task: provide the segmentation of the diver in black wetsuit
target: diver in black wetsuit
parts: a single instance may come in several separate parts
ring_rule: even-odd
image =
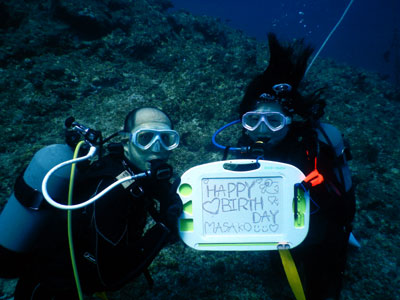
[[[177,219],[182,210],[182,202],[175,192],[179,179],[172,186],[169,181],[172,168],[166,164],[170,151],[179,145],[179,134],[173,130],[171,121],[166,114],[156,108],[146,107],[132,111],[126,118],[124,129],[125,141],[108,154],[89,165],[78,165],[79,170],[74,191],[74,204],[83,202],[99,193],[122,177],[147,171],[149,175],[117,186],[94,203],[72,212],[72,232],[77,268],[83,293],[88,294],[118,289],[143,272],[151,283],[147,268],[165,244],[177,240]],[[6,249],[5,245],[0,245],[1,277],[19,278],[15,293],[15,300],[23,300],[78,299],[77,290],[72,270],[67,236],[65,212],[48,206],[40,210],[47,210],[58,216],[50,222],[30,251]],[[30,195],[18,193],[17,198]],[[148,214],[153,218],[152,222],[148,223]]]
[[[316,169],[323,177],[323,181],[310,184],[311,210],[309,232],[302,244],[291,250],[305,289],[306,300],[339,299],[342,285],[342,277],[345,267],[347,246],[355,211],[355,196],[347,161],[350,157],[340,132],[334,126],[319,122],[325,106],[319,92],[304,98],[298,91],[299,84],[304,75],[312,49],[299,41],[287,46],[282,46],[274,35],[270,33],[269,40],[270,61],[267,69],[250,82],[240,105],[240,117],[243,128],[243,133],[237,149],[248,149],[240,154],[240,158],[258,158],[291,164],[300,169],[306,176]]]

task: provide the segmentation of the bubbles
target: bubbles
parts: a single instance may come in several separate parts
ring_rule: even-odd
[[[325,28],[319,28],[327,19],[328,14],[322,10],[327,5],[323,5],[324,1],[319,1],[313,0],[308,2],[300,1],[290,1],[285,0],[279,1],[279,5],[271,6],[269,12],[272,17],[264,19],[268,21],[269,28],[268,31],[272,31],[278,34],[281,39],[306,38],[308,40],[313,41],[312,44],[318,44],[320,39],[322,39],[321,34]]]
[[[302,11],[298,11],[298,15],[300,18],[301,19],[297,22],[302,26],[302,28],[306,29],[308,25],[307,23],[306,25],[305,17],[305,13]],[[307,35],[311,33],[311,30],[309,30],[304,33],[303,34]]]

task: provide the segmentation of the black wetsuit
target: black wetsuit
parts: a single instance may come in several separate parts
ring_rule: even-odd
[[[138,275],[146,271],[147,267],[165,244],[177,237],[176,221],[181,212],[182,206],[180,199],[167,179],[162,180],[146,177],[125,186],[120,185],[90,206],[72,211],[73,238],[78,271],[83,292],[89,294],[96,292],[118,289]],[[34,251],[24,256],[24,265],[19,268],[18,274],[2,274],[6,277],[20,277],[15,293],[15,300],[33,299],[37,300],[58,299],[77,299],[76,288],[72,271],[67,236],[66,212],[63,212],[46,235],[53,238],[40,241]],[[93,165],[78,176],[74,191],[74,203],[82,202],[92,197],[117,180],[116,177],[129,169],[136,174],[140,172],[119,157],[109,156],[102,159],[101,163]],[[0,253],[0,260],[6,260],[14,254],[4,249]],[[148,222],[149,213],[152,217],[152,222]],[[158,199],[158,205],[153,199]]]
[[[293,256],[304,286],[307,300],[319,300],[331,297],[335,299],[339,298],[342,285],[342,275],[345,267],[348,239],[351,232],[351,226],[355,213],[355,198],[353,188],[346,192],[333,172],[337,162],[334,151],[327,145],[318,141],[315,131],[309,127],[293,126],[284,140],[275,147],[271,148],[262,148],[252,153],[243,154],[242,158],[254,158],[262,156],[262,159],[286,163],[296,166],[307,176],[315,167],[315,157],[317,157],[317,169],[324,177],[324,182],[311,188],[310,195],[312,199],[309,231],[304,241],[297,247],[291,250]],[[241,145],[250,145],[251,141],[244,135],[241,140]]]

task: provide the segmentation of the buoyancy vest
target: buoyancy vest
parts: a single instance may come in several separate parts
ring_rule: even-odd
[[[319,123],[316,129],[319,143],[330,149],[332,154],[331,156],[333,160],[331,163],[332,172],[334,178],[327,177],[326,186],[332,190],[331,193],[335,193],[337,196],[336,198],[338,202],[342,213],[337,216],[336,220],[340,225],[344,226],[347,233],[351,232],[352,228],[351,224],[354,218],[355,212],[355,193],[348,161],[352,159],[350,151],[349,145],[343,137],[342,133],[335,127],[326,123]]]
[[[114,290],[119,288],[135,277],[144,272],[149,265],[165,244],[170,230],[163,223],[158,222],[154,205],[154,199],[158,193],[168,194],[169,184],[145,178],[126,185],[120,185],[82,212],[76,219],[78,220],[76,226],[82,225],[77,231],[78,268],[81,267],[82,273],[81,279],[84,290],[92,292],[102,290]],[[120,159],[105,157],[102,165],[90,170],[81,182],[84,190],[77,188],[77,193],[86,196],[96,194],[115,181],[118,176],[126,172],[125,167]],[[145,230],[148,213],[154,217],[149,229]],[[156,195],[153,190],[157,190]]]
[[[334,172],[338,181],[343,189],[344,193],[350,191],[352,187],[352,182],[350,170],[348,164],[348,162],[351,158],[350,150],[347,142],[343,139],[343,135],[337,128],[332,125],[325,123],[320,123],[316,129],[318,136],[318,141],[327,145],[333,150],[335,162],[334,163]]]
[[[349,149],[340,131],[330,124],[322,123],[317,123],[315,127],[308,124],[294,124],[286,137],[281,143],[272,149],[262,147],[260,151],[243,154],[247,158],[256,158],[278,161],[291,164],[300,169],[306,176],[315,171],[323,176],[324,180],[315,186],[309,185],[311,198],[313,203],[311,207],[310,226],[308,234],[304,241],[295,251],[298,260],[302,260],[305,256],[314,254],[303,250],[310,246],[330,245],[324,247],[326,257],[336,258],[337,268],[343,271],[346,258],[347,241],[351,230],[351,225],[355,212],[355,200],[350,171],[347,161],[351,158]],[[288,280],[297,299],[304,299],[303,288],[293,259],[290,254],[289,250],[279,250]],[[246,146],[250,142],[248,136],[243,136],[242,141]],[[311,281],[316,278],[307,278]]]

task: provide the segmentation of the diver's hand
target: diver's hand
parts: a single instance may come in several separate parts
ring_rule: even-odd
[[[149,162],[151,163],[150,174],[151,178],[158,180],[167,180],[171,178],[173,171],[172,166],[162,160],[158,159],[156,159]]]

